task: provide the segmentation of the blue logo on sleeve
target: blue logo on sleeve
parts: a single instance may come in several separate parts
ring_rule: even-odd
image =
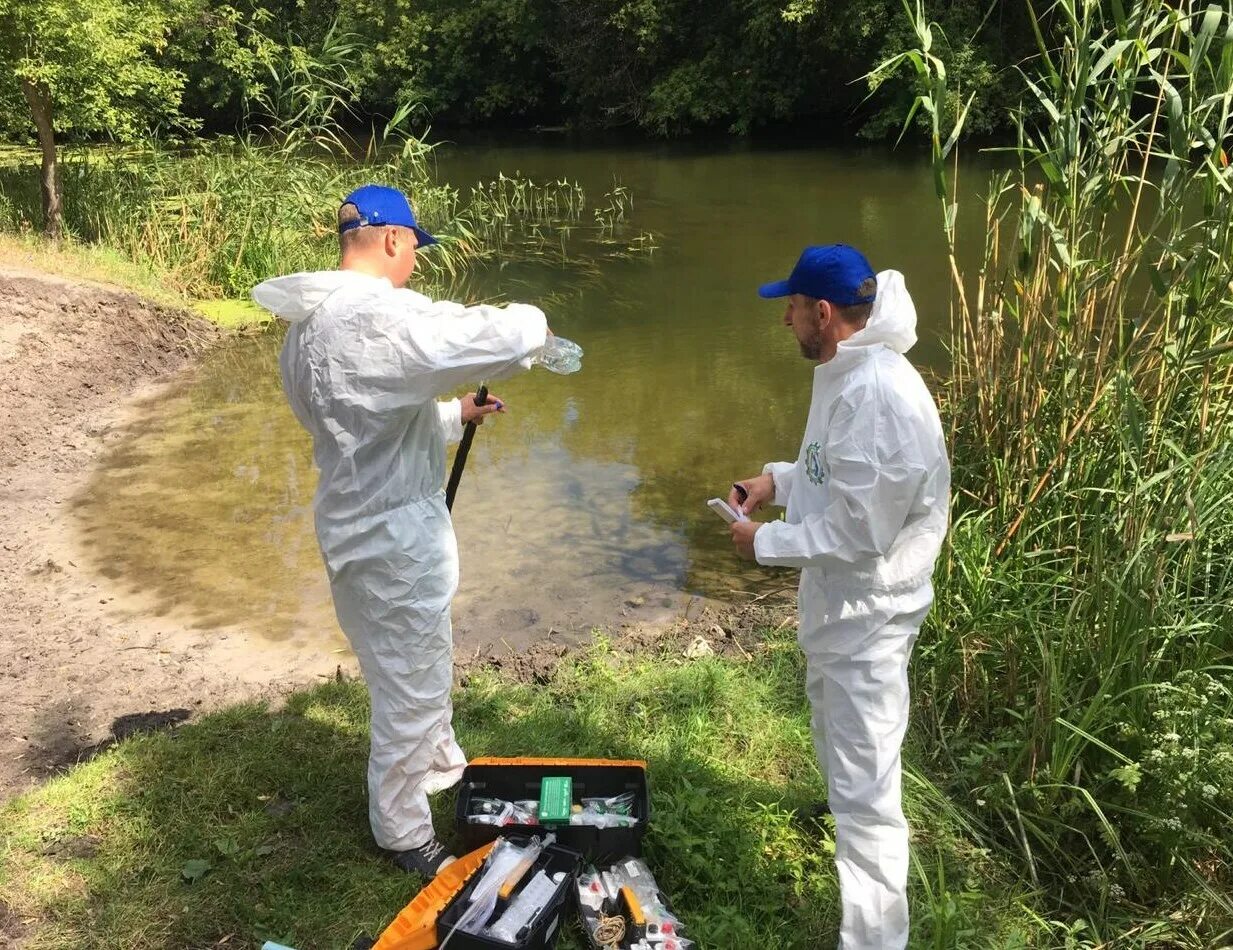
[[[805,467],[807,475],[811,483],[821,486],[826,476],[822,463],[822,447],[820,443],[815,441],[807,446],[805,454]]]

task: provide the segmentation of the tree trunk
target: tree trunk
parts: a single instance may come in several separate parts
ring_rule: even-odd
[[[52,120],[52,112],[50,98],[46,87],[24,78],[20,81],[23,93],[29,105],[36,128],[42,155],[42,207],[44,215],[44,232],[49,239],[58,240],[61,232],[61,214],[56,145]]]

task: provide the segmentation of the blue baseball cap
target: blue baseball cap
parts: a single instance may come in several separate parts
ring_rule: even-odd
[[[866,258],[854,248],[845,244],[832,244],[805,248],[788,278],[762,285],[758,291],[760,297],[768,299],[779,298],[799,293],[814,299],[826,300],[841,307],[873,302],[877,293],[861,295],[860,286],[876,275]]]
[[[368,184],[356,189],[344,198],[342,204],[353,204],[357,209],[360,219],[340,225],[339,234],[363,226],[400,226],[414,230],[420,247],[438,243],[436,239],[418,226],[414,212],[406,196],[399,189],[375,184]]]

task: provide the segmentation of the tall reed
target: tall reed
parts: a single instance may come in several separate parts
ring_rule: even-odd
[[[959,127],[942,128],[948,75],[931,51],[934,30],[920,3],[908,10],[919,43],[870,74],[875,84],[906,68],[919,88],[916,112],[930,127],[938,195],[951,267],[952,373],[943,393],[954,460],[956,493],[950,555],[942,570],[937,629],[923,646],[916,681],[929,748],[993,839],[1019,851],[1025,870],[1056,906],[1084,912],[1099,939],[1112,939],[1123,924],[1151,912],[1175,920],[1177,939],[1200,941],[1233,923],[1233,428],[1233,179],[1228,154],[1233,113],[1233,26],[1228,9],[1181,9],[1159,0],[1104,4],[1083,0],[1057,0],[1038,29],[1039,56],[1022,69],[1033,107],[1018,117],[1017,168],[990,181],[978,266],[963,267],[956,230]]]

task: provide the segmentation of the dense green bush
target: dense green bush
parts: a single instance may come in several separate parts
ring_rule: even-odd
[[[911,90],[883,88],[870,99],[864,76],[872,62],[900,51],[913,39],[903,24],[901,0],[863,0],[852,5],[810,0],[426,0],[411,5],[362,0],[316,5],[288,0],[242,0],[221,4],[192,0],[149,0],[160,5],[169,32],[158,62],[183,87],[182,125],[233,133],[261,117],[256,102],[276,85],[287,64],[314,58],[347,40],[348,93],[360,117],[379,119],[413,103],[424,120],[445,124],[568,125],[579,127],[631,127],[662,136],[704,129],[743,133],[768,125],[792,124],[822,135],[883,137],[898,129],[911,104]],[[1008,131],[1008,108],[1019,100],[1022,87],[1010,66],[1032,51],[1032,33],[1019,3],[942,0],[930,11],[944,29],[937,49],[961,87],[978,93],[967,127],[981,135]],[[0,135],[25,138],[32,131],[25,104],[12,79],[0,78]]]

